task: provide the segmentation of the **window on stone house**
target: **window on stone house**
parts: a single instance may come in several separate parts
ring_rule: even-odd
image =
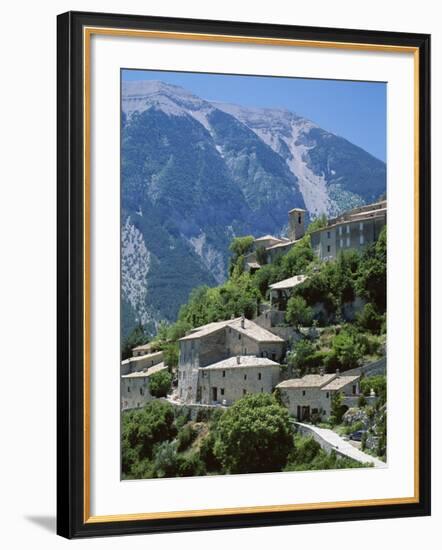
[[[140,395],[144,395],[143,389],[141,386],[139,389]]]
[[[347,235],[348,234],[350,233],[350,225],[347,225],[346,228]]]
[[[241,340],[241,334],[238,334],[238,340]]]
[[[130,391],[130,386],[127,387],[127,392],[130,393],[131,389]]]
[[[247,392],[246,389],[243,389],[242,392],[243,395],[246,395]]]
[[[346,246],[349,247],[350,247],[350,237],[347,237],[346,242]]]
[[[301,224],[301,215],[298,215],[298,224]]]
[[[258,380],[261,380],[262,376],[261,373],[258,373]]]
[[[365,235],[361,234],[360,235],[359,241],[362,246],[364,243],[364,236]]]
[[[244,374],[244,380],[247,380],[247,374]]]
[[[276,359],[276,354],[274,353],[272,353],[272,360],[275,361]]]
[[[342,235],[342,226],[339,226],[339,235]]]
[[[304,389],[302,392],[303,397],[304,396],[306,395],[306,391]]]
[[[329,392],[326,392],[326,398],[328,399],[330,395]]]
[[[342,249],[343,245],[343,239],[341,238],[339,242],[340,242],[340,246]]]
[[[330,245],[327,245],[327,252],[329,253],[331,249]]]
[[[327,238],[330,239],[331,238],[331,234],[330,231],[327,231]]]
[[[220,388],[220,394],[223,395],[225,394],[225,389],[224,388]]]
[[[222,377],[225,377],[226,376],[226,372],[224,369],[222,372]]]
[[[261,393],[263,393],[263,388],[261,386]]]
[[[356,393],[356,385],[353,385],[352,390],[353,395],[357,394]]]

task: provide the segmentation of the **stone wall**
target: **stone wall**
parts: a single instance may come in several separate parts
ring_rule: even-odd
[[[143,407],[145,405],[153,399],[149,390],[149,379],[146,375],[145,377],[127,378],[121,378],[121,410],[125,410]]]
[[[225,369],[199,369],[199,386],[201,389],[201,403],[206,404],[215,404],[216,402],[229,405],[242,398],[247,394],[265,393],[270,394],[279,382],[279,365],[271,366],[241,367],[241,365]],[[216,401],[214,401],[214,389],[216,389]]]
[[[310,414],[312,414],[313,409],[317,409],[317,412],[327,419],[330,415],[331,401],[331,392],[327,392],[323,391],[319,388],[280,388],[281,399],[286,406],[293,417],[298,418],[298,407],[310,407]]]
[[[196,402],[198,389],[198,368],[206,366],[215,363],[227,357],[226,344],[226,337],[225,330],[223,329],[202,337],[180,341],[180,348],[178,372],[178,397],[188,403]]]
[[[359,375],[364,374],[365,376],[386,375],[387,361],[386,355],[380,359],[374,362],[369,363],[351,370],[345,371],[345,375]]]

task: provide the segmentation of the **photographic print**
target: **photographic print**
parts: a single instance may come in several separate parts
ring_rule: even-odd
[[[430,35],[420,34],[78,12],[58,16],[57,73],[57,273],[57,533],[68,538],[421,516],[430,515],[430,293]]]
[[[387,467],[387,443],[386,270],[387,266],[386,83],[121,69],[121,476],[123,480],[318,470]]]

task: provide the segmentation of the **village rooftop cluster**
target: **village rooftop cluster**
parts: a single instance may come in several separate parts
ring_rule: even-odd
[[[179,340],[179,361],[173,393],[168,398],[176,404],[207,407],[228,407],[248,394],[271,393],[278,390],[291,415],[299,421],[308,421],[315,417],[327,420],[331,414],[333,396],[339,392],[343,397],[343,404],[349,407],[355,406],[360,396],[360,372],[346,373],[326,373],[322,367],[318,373],[298,377],[283,366],[291,345],[302,337],[297,329],[280,322],[284,318],[286,305],[295,288],[306,281],[307,276],[302,273],[270,285],[270,305],[264,305],[258,316],[251,321],[243,316],[207,324],[193,329]],[[342,250],[360,250],[377,241],[382,228],[386,225],[387,207],[385,200],[376,203],[356,208],[328,221],[324,228],[311,232],[311,245],[318,259],[324,261],[335,259]],[[132,356],[121,363],[121,395],[122,411],[142,407],[153,398],[149,390],[149,379],[156,373],[167,369],[162,352],[153,352],[148,344],[132,349]],[[261,269],[263,262],[271,263],[278,254],[286,253],[305,236],[306,212],[301,209],[289,210],[288,238],[268,235],[254,239],[253,251],[245,257],[245,269],[252,272]]]

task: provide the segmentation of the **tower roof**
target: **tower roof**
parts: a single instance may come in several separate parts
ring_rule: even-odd
[[[304,212],[305,214],[306,210],[304,209],[298,208],[294,208],[288,211],[289,214],[295,212]]]

